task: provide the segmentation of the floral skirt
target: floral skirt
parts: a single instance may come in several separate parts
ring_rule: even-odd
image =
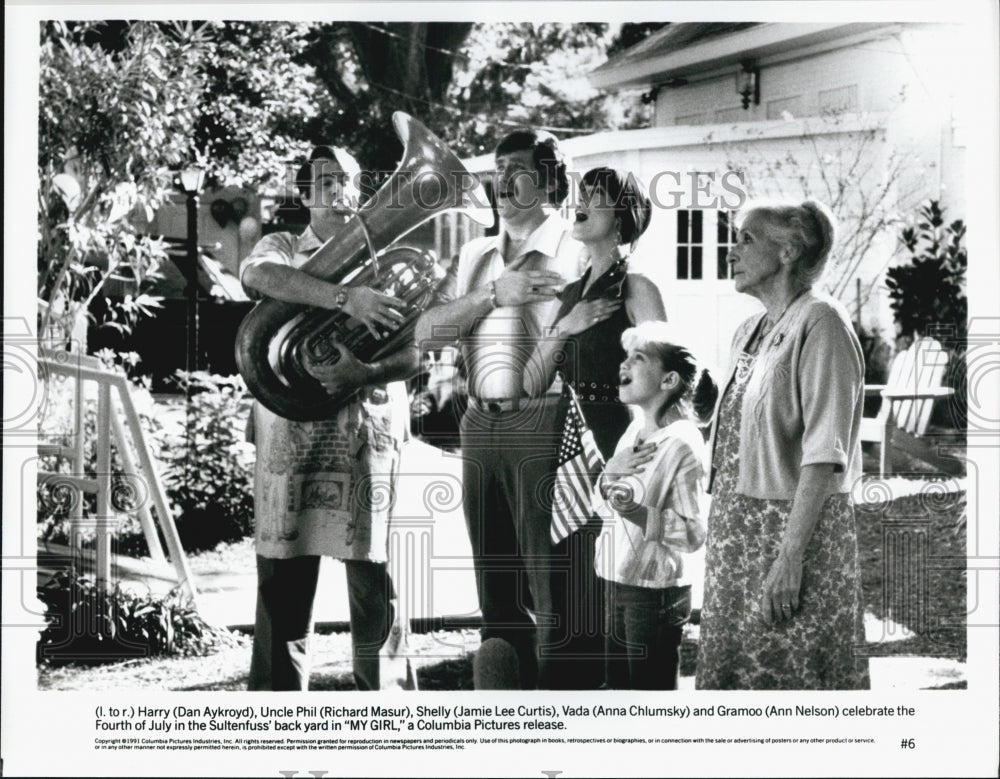
[[[853,505],[848,493],[830,495],[805,550],[799,608],[790,619],[773,625],[765,620],[761,600],[764,582],[778,552],[793,501],[756,499],[737,493],[739,433],[743,386],[734,383],[722,404],[714,459],[715,475],[706,549],[706,581],[700,631],[696,683],[698,689],[869,689],[868,664],[864,652],[863,610]]]

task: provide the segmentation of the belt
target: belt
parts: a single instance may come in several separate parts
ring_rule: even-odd
[[[497,414],[511,411],[515,412],[520,410],[521,397],[509,398],[502,398],[486,399],[469,396],[469,404],[482,412]]]

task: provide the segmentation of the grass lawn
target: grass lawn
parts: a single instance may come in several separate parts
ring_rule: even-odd
[[[931,471],[912,463],[903,463],[909,494],[893,498],[887,491],[882,502],[857,506],[858,540],[866,611],[881,620],[885,636],[866,647],[871,656],[904,655],[966,660],[966,497],[964,491],[941,493]],[[39,665],[38,688],[54,690],[110,689],[245,690],[251,645],[250,637],[236,634],[226,647],[206,657],[160,657],[126,661],[97,667],[69,666],[55,668]],[[455,630],[412,635],[409,652],[422,690],[472,690],[472,654],[480,643],[477,630]],[[313,636],[312,690],[353,690],[350,668],[350,637],[345,632]],[[252,557],[245,541],[191,557],[194,571],[245,566]],[[693,676],[697,652],[697,625],[690,625],[682,647],[681,676]],[[870,454],[866,454],[866,471],[870,465]]]

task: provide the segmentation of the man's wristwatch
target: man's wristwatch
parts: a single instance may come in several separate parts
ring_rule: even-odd
[[[341,311],[345,307],[348,301],[348,292],[346,286],[342,286],[337,293],[333,302],[334,307]]]

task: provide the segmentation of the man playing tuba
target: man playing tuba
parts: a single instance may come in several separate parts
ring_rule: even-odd
[[[256,545],[258,582],[255,632],[249,682],[250,690],[305,690],[310,682],[308,644],[321,555],[329,555],[346,563],[354,677],[359,690],[380,689],[379,653],[390,634],[395,619],[394,588],[387,569],[388,525],[400,449],[408,422],[407,393],[402,381],[420,370],[417,348],[404,348],[374,363],[363,363],[340,345],[336,374],[317,367],[314,374],[333,393],[357,388],[357,395],[329,419],[300,423],[279,417],[255,400],[252,425],[257,451],[255,474]],[[277,233],[265,236],[241,265],[240,278],[249,295],[344,312],[365,325],[374,334],[378,326],[394,326],[401,320],[404,301],[364,286],[326,282],[299,270],[311,254],[343,227],[350,214],[346,204],[357,193],[352,180],[359,170],[352,157],[340,148],[317,146],[297,174],[296,183],[310,212],[310,224],[301,235]]]

